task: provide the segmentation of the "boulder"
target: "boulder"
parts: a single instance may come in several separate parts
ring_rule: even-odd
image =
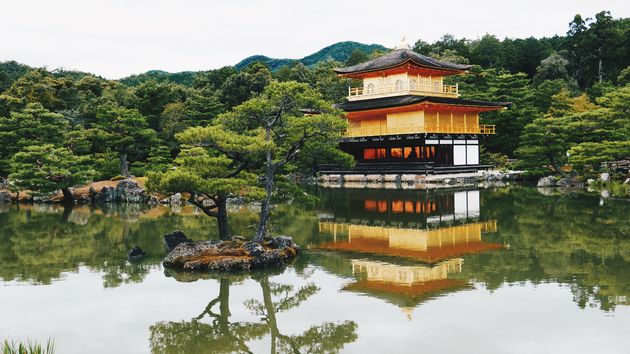
[[[155,196],[150,196],[147,200],[147,204],[149,204],[151,206],[156,206],[160,204],[160,200]]]
[[[96,194],[95,201],[102,203],[111,203],[115,202],[134,203],[144,203],[147,201],[148,197],[145,190],[138,185],[134,180],[128,179],[124,180],[121,180],[116,187],[104,187]]]
[[[8,183],[7,179],[6,179],[2,177],[0,177],[0,189],[3,189],[8,188]]]
[[[537,187],[555,187],[556,183],[555,177],[551,176],[540,178],[537,184]]]
[[[611,181],[610,180],[610,173],[601,173],[599,179],[600,181],[605,182]]]
[[[287,236],[277,236],[271,240],[271,244],[276,248],[279,249],[283,249],[291,247],[297,247],[292,238],[293,237]]]
[[[136,246],[134,246],[127,254],[127,256],[128,260],[133,261],[138,260],[144,257],[146,254],[140,247]]]
[[[172,251],[177,246],[182,243],[185,243],[191,241],[181,230],[176,230],[171,233],[163,235],[165,242],[166,246],[169,251]]]
[[[484,175],[486,181],[490,182],[494,182],[499,180],[498,176],[492,173],[489,173]]]
[[[104,187],[97,193],[96,197],[96,201],[102,203],[109,203],[116,202],[118,199],[117,193],[117,189],[113,187]]]
[[[10,193],[6,191],[0,191],[0,203],[11,203],[12,201],[12,197]]]
[[[181,193],[176,193],[172,195],[169,200],[170,204],[181,204],[182,198],[182,197]]]
[[[563,188],[582,188],[582,183],[578,180],[574,178],[562,178],[556,182],[556,187]]]
[[[135,181],[130,179],[126,179],[119,182],[116,188],[117,197],[117,201],[131,203],[144,203],[147,197],[144,189],[140,187]]]

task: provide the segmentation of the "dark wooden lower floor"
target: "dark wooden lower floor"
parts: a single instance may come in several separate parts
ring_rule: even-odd
[[[340,143],[340,149],[354,157],[355,167],[349,170],[333,165],[322,165],[317,169],[321,172],[352,173],[443,173],[474,172],[481,169],[486,169],[490,166],[480,164],[479,151],[479,137],[470,135],[458,136],[450,136],[446,135],[434,136],[410,135],[412,136],[397,136],[375,137],[360,139],[345,140]]]

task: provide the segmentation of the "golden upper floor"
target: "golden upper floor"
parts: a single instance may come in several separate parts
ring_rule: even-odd
[[[495,134],[496,130],[495,125],[479,124],[479,113],[453,112],[445,112],[425,110],[408,112],[375,114],[370,116],[355,117],[349,114],[348,121],[348,128],[346,132],[346,137],[360,137],[405,134],[440,133],[463,134]]]
[[[454,85],[445,85],[442,76],[431,76],[411,75],[407,73],[385,76],[364,78],[362,86],[356,87],[349,87],[347,100],[351,101],[405,95],[432,96],[436,97],[459,98],[459,89],[458,84]]]

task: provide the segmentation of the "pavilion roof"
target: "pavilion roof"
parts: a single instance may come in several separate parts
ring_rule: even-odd
[[[402,285],[389,282],[362,280],[346,285],[342,290],[361,293],[384,300],[400,307],[414,307],[421,303],[430,299],[436,297],[452,292],[471,288],[471,286],[466,280],[460,279],[441,279],[418,283],[411,285]]]
[[[451,105],[468,106],[484,108],[493,107],[501,108],[510,106],[512,102],[499,102],[475,100],[455,98],[450,98],[430,96],[406,95],[395,96],[362,100],[350,101],[337,104],[334,106],[347,112],[359,111],[385,108],[405,106],[425,102]]]
[[[439,60],[417,53],[409,49],[397,49],[383,56],[361,63],[349,67],[333,69],[337,74],[350,74],[377,71],[396,67],[406,63],[411,63],[419,66],[433,69],[453,71],[464,71],[470,69],[472,65],[457,64]]]

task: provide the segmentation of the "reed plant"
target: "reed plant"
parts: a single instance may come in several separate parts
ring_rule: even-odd
[[[0,352],[3,354],[54,354],[54,342],[50,339],[46,342],[45,346],[39,343],[28,340],[28,338],[26,342],[21,342],[10,341],[6,338],[0,346]]]

